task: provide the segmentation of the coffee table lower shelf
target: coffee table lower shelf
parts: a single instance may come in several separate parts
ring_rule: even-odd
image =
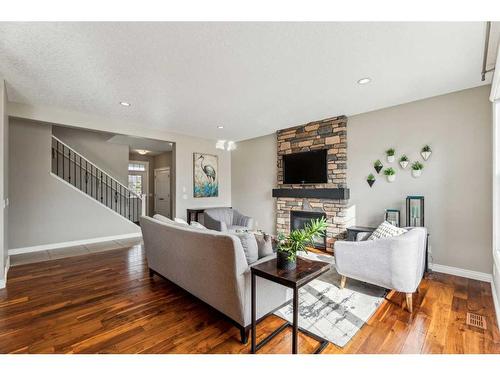
[[[282,325],[258,343],[255,344],[255,348],[252,352],[254,354],[275,337],[287,328],[293,328],[293,324],[288,321]],[[318,336],[313,333],[299,327],[298,331],[314,339],[319,342],[319,346],[314,352],[313,354],[319,354],[325,349],[329,342],[326,340]]]

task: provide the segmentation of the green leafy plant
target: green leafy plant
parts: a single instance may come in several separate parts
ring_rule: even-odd
[[[422,170],[424,167],[425,166],[421,163],[417,161],[416,160],[413,164],[412,162],[411,169],[414,170]]]
[[[431,147],[429,145],[425,145],[422,149],[421,152],[432,152]]]
[[[409,158],[404,154],[400,157],[399,161],[402,162],[409,161]]]
[[[374,167],[382,167],[383,165],[381,161],[379,160],[378,160],[374,162]]]
[[[371,173],[370,173],[367,178],[368,181],[375,181],[375,176]]]
[[[395,175],[396,173],[395,169],[391,167],[384,169],[384,175],[389,176]]]
[[[395,149],[393,148],[389,148],[391,149],[386,150],[386,155],[389,156],[394,156],[395,154]]]
[[[326,218],[321,218],[319,219],[313,219],[302,229],[298,229],[291,231],[289,235],[281,233],[278,234],[278,246],[277,251],[285,253],[288,255],[288,260],[292,262],[296,261],[297,253],[301,251],[307,252],[306,246],[309,245],[313,246],[314,245],[313,241],[315,237],[321,237],[325,236],[327,226],[327,222]]]

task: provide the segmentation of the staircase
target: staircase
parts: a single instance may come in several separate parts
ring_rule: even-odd
[[[145,199],[130,190],[114,178],[59,139],[52,135],[52,173],[82,192],[129,220],[137,224],[142,213],[145,212]]]

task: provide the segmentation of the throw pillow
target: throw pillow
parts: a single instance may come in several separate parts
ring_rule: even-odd
[[[197,229],[208,230],[208,228],[207,228],[203,225],[196,221],[191,221],[190,226]]]
[[[260,259],[262,258],[273,254],[272,239],[270,235],[265,233],[261,233],[263,234],[255,234],[255,238],[257,243],[258,249],[258,258]]]
[[[159,214],[155,214],[153,217],[153,219],[170,224],[174,224],[175,222],[172,220],[164,216]]]
[[[257,242],[254,235],[250,233],[244,232],[235,232],[234,234],[239,238],[243,248],[245,255],[248,264],[251,264],[258,260],[259,256]]]
[[[383,223],[378,226],[376,230],[372,233],[368,240],[373,240],[398,236],[409,231],[406,229],[397,227],[391,224],[386,221],[383,222]]]
[[[184,225],[188,226],[189,225],[184,219],[178,218],[177,217],[173,220],[178,224]]]

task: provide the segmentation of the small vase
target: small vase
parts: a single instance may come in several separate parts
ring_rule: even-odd
[[[407,161],[400,161],[400,165],[402,169],[406,169],[407,165],[408,167],[409,162]]]
[[[415,178],[417,178],[421,176],[422,170],[412,170],[412,176]]]
[[[382,170],[383,166],[379,165],[381,166],[374,166],[375,170],[376,170],[377,174],[381,171],[379,170]]]
[[[395,157],[394,155],[390,156],[388,154],[387,159],[387,160],[389,163],[393,163],[395,161]]]
[[[395,181],[396,177],[395,175],[387,175],[387,181],[392,183],[393,182]]]
[[[296,260],[291,262],[288,258],[288,253],[287,253],[279,251],[277,253],[277,267],[278,269],[287,270],[294,270],[296,267]]]
[[[375,181],[376,180],[367,180],[367,184],[368,183],[370,187],[372,187]]]
[[[425,151],[421,152],[422,158],[426,161],[427,161],[431,154],[431,153],[432,152],[428,151],[423,152]]]

